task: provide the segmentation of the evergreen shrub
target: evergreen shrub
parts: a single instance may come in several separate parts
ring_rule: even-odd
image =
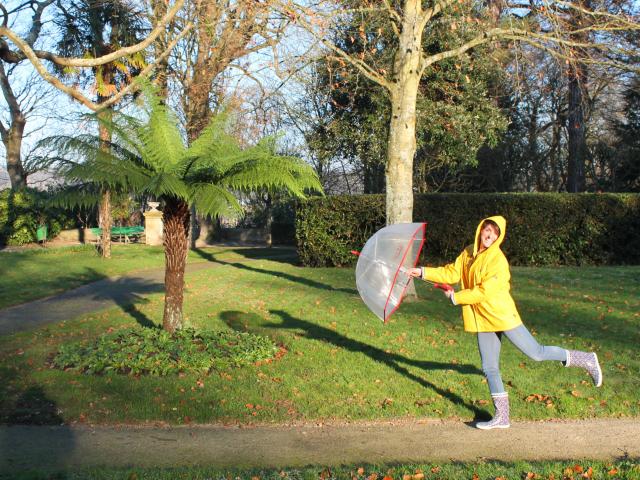
[[[497,214],[504,216],[507,221],[507,235],[502,248],[512,265],[529,265],[640,264],[640,194],[562,194],[558,193],[514,194],[483,194],[427,194],[414,196],[414,222],[427,222],[427,233],[422,262],[453,261],[464,247],[472,242],[478,222],[483,218]],[[296,213],[296,237],[299,257],[305,266],[343,266],[355,264],[357,258],[349,251],[361,250],[368,238],[385,224],[385,195],[362,195],[313,198],[299,202]]]
[[[206,331],[198,332],[193,329],[183,329],[171,334],[158,328],[128,328],[118,331],[105,333],[89,344],[83,342],[62,344],[52,361],[53,367],[65,370],[69,369],[92,375],[112,374],[165,376],[182,372],[207,373],[211,371],[238,367],[274,358],[279,348],[268,338],[244,332],[226,331]]]
[[[49,193],[28,189],[14,192],[10,189],[0,190],[0,245],[9,245],[13,246],[36,242],[36,232],[39,226],[46,225],[48,238],[54,238],[62,229],[72,227],[76,224],[71,213],[58,208],[51,207],[48,201]]]

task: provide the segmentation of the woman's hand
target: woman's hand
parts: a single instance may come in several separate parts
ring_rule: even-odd
[[[452,286],[450,289],[447,289],[443,291],[444,295],[450,300],[453,305],[457,305],[456,301],[454,296],[455,292]]]
[[[411,269],[407,269],[407,274],[412,277],[419,278],[422,276],[422,269],[420,268],[409,268]]]

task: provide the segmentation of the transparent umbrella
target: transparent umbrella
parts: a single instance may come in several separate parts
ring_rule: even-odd
[[[421,250],[425,240],[426,223],[402,223],[388,226],[379,230],[368,240],[361,252],[353,252],[359,256],[356,268],[356,283],[359,294],[370,310],[384,322],[392,315],[399,306],[403,298],[406,289],[412,279],[409,275],[407,270],[414,267],[418,261]]]

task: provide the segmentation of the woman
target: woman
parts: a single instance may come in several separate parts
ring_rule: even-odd
[[[474,245],[467,246],[452,264],[437,268],[415,268],[408,271],[411,275],[432,282],[451,284],[461,282],[461,290],[455,293],[452,287],[444,292],[453,304],[461,306],[465,331],[476,332],[483,370],[487,380],[495,408],[495,415],[489,422],[476,422],[476,427],[482,429],[505,428],[510,427],[508,395],[502,383],[499,367],[501,340],[504,335],[523,353],[535,361],[554,360],[562,362],[567,367],[572,366],[584,368],[591,376],[595,385],[599,387],[602,383],[602,372],[595,352],[573,351],[554,346],[541,346],[522,323],[514,302],[510,294],[510,271],[508,262],[500,248],[506,232],[506,220],[501,216],[494,216],[483,220],[477,227]]]

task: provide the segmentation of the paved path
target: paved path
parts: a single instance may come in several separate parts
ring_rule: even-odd
[[[393,462],[429,462],[495,460],[505,461],[526,460],[556,460],[640,458],[640,422],[632,419],[601,419],[584,421],[517,422],[508,430],[481,431],[459,421],[409,421],[378,423],[357,423],[316,426],[312,425],[244,427],[204,426],[163,428],[141,427],[46,427],[22,426],[0,427],[0,471],[13,471],[36,466],[43,468],[71,468],[95,466],[154,466],[161,467],[195,465],[221,467],[285,467]]]
[[[38,327],[50,323],[55,323],[71,319],[80,315],[118,306],[124,307],[133,303],[151,293],[164,291],[164,268],[136,272],[127,275],[108,278],[73,289],[58,295],[34,301],[0,310],[0,335],[8,334]],[[233,264],[242,264],[253,261],[291,257],[291,251],[285,248],[279,249],[274,248],[270,251],[270,255],[254,259],[248,258],[234,260]],[[216,267],[226,262],[204,261],[187,264],[186,273],[188,274],[196,271]]]

